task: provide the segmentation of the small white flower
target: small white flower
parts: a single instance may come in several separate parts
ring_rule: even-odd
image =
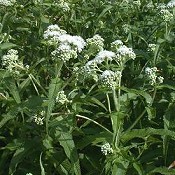
[[[38,125],[43,125],[44,124],[43,120],[45,119],[45,111],[41,111],[40,113],[33,116],[32,118],[34,122]]]
[[[111,48],[115,50],[117,50],[121,45],[122,47],[123,43],[121,40],[116,40],[111,43]]]
[[[66,34],[66,31],[61,29],[57,24],[52,25],[48,26],[47,30],[45,31],[43,36],[44,38],[44,39],[48,40],[48,41],[50,44],[55,43],[59,42],[58,41],[59,36],[64,35],[62,34]]]
[[[60,8],[63,12],[66,12],[70,10],[69,3],[68,3],[64,0],[59,0],[58,2],[53,5],[55,5]]]
[[[151,85],[153,86],[154,85],[163,83],[164,78],[161,76],[157,76],[156,74],[158,70],[157,71],[157,67],[149,68],[148,66],[145,70],[145,74],[146,74],[150,84]]]
[[[175,0],[172,0],[168,2],[167,7],[170,8],[174,8],[175,6]]]
[[[112,61],[115,56],[116,56],[114,52],[105,50],[101,51],[100,51],[94,59],[94,61],[98,64],[102,63],[103,61],[108,60]]]
[[[106,70],[101,74],[100,78],[101,84],[106,87],[112,88],[112,87],[116,86],[121,77],[121,73],[120,71],[114,72],[110,70]]]
[[[104,39],[99,35],[98,34],[94,35],[92,38],[88,38],[86,41],[87,45],[88,46],[90,51],[93,52],[98,52],[102,50],[103,50],[104,43]]]
[[[68,34],[64,34],[58,37],[58,41],[61,43],[67,43],[75,47],[75,49],[79,52],[81,52],[85,46],[86,44],[82,37],[78,36],[72,36]]]
[[[32,173],[28,173],[25,175],[34,175]]]
[[[138,1],[133,1],[133,4],[139,7],[141,6],[141,4],[140,0],[136,0]]]
[[[136,57],[136,56],[133,50],[131,49],[133,48],[128,48],[127,46],[123,45],[122,46],[121,45],[117,51],[117,57],[116,57],[118,62],[121,63],[123,63],[131,59],[133,59],[133,61]]]
[[[60,44],[57,49],[51,52],[52,57],[55,61],[55,59],[62,60],[65,62],[70,60],[72,58],[77,58],[77,53],[76,51],[72,49],[70,45],[66,43],[62,43],[64,44]]]
[[[156,48],[156,44],[149,44],[148,47],[148,51],[150,51],[154,52]]]
[[[43,125],[44,123],[43,124],[44,117],[39,117],[36,115],[34,116],[33,117],[34,122],[38,125]]]
[[[78,36],[73,36],[73,40],[72,43],[75,47],[76,46],[77,49],[79,53],[81,52],[86,45],[86,43],[82,37]]]
[[[10,49],[7,53],[7,54],[2,56],[2,66],[7,70],[14,75],[19,75],[21,70],[26,70],[26,68],[23,64],[18,58],[18,51],[13,49]]]
[[[16,2],[16,0],[0,0],[0,5],[7,6],[11,6],[15,4]]]
[[[160,77],[157,77],[158,84],[164,83],[163,82],[164,78],[162,76],[158,76]]]
[[[171,21],[173,19],[173,15],[169,10],[165,9],[161,9],[160,12],[160,14],[162,18],[165,22]]]
[[[107,155],[113,153],[113,149],[111,147],[109,143],[105,143],[105,144],[101,146],[101,150],[102,154]]]
[[[165,8],[167,7],[165,3],[158,3],[157,6],[158,11],[159,10],[163,9],[167,9]]]
[[[56,100],[57,103],[61,103],[62,105],[68,102],[69,102],[69,101],[66,96],[64,92],[65,91],[59,91],[57,95]]]

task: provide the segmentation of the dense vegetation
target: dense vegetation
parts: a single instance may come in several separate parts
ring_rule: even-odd
[[[0,174],[5,175],[88,175],[144,175],[175,174],[172,163],[175,159],[175,31],[175,1],[154,0],[150,1],[142,0],[66,0],[0,0],[0,107]]]

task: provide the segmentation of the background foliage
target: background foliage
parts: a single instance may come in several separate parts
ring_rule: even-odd
[[[55,1],[49,0],[37,1],[19,0],[12,5],[6,6],[0,0],[0,55],[1,59],[0,80],[0,174],[21,175],[29,173],[36,175],[68,175],[73,174],[78,175],[82,174],[89,175],[100,174],[111,175],[139,175],[174,174],[175,170],[166,168],[175,160],[175,121],[174,117],[175,107],[175,76],[174,45],[175,16],[174,9],[165,7],[169,1],[159,0],[145,1],[109,0],[68,0],[68,9],[60,5],[63,1]],[[57,24],[62,29],[66,30],[68,34],[80,36],[86,40],[98,34],[104,39],[105,49],[110,49],[110,43],[116,40],[121,40],[124,44],[133,49],[136,55],[135,60],[129,60],[123,66],[121,84],[114,89],[103,88],[93,79],[84,79],[84,75],[80,76],[78,80],[74,69],[83,67],[87,61],[85,57],[86,51],[79,54],[77,58],[71,59],[65,63],[53,60],[51,56],[54,46],[49,46],[44,39],[43,34],[50,24]],[[17,50],[22,67],[16,67],[10,72],[3,64],[3,56],[11,49]],[[151,85],[145,74],[145,67],[157,67],[157,74],[164,78],[164,83]],[[57,93],[63,90],[69,100],[63,104],[56,102]],[[101,146],[108,142],[112,148],[112,152],[106,155],[102,155]],[[148,44],[155,44],[155,48],[150,52]],[[115,70],[119,70],[113,61],[110,66]],[[120,102],[116,110],[116,99]],[[35,121],[40,117],[40,125]],[[90,61],[96,53],[89,56]]]

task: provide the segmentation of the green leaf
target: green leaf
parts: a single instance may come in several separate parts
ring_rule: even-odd
[[[113,6],[111,5],[107,5],[105,9],[99,14],[101,15],[99,15],[97,20],[98,20],[106,14],[109,10],[113,8]]]
[[[48,123],[51,116],[51,114],[55,104],[55,99],[59,90],[61,89],[61,81],[59,77],[57,76],[56,78],[51,80],[51,83],[49,87],[49,93],[48,102],[48,106],[46,118],[46,129],[48,133]]]
[[[107,132],[102,132],[92,135],[85,135],[82,139],[78,141],[76,145],[78,149],[82,149],[81,150],[83,149],[90,144],[95,144],[95,145],[102,142],[107,142],[112,143],[112,140],[113,138],[111,134]]]
[[[16,47],[17,45],[9,42],[8,43],[4,43],[0,44],[0,49],[2,50],[6,50]]]
[[[146,110],[148,115],[148,119],[151,120],[155,118],[156,116],[156,112],[155,108],[151,107],[145,107]]]
[[[21,103],[20,94],[19,96],[19,91],[16,85],[15,80],[6,78],[5,80],[5,84],[6,86],[9,90],[11,94],[16,102],[16,103],[20,104],[18,103]]]
[[[59,140],[60,144],[63,148],[65,152],[67,157],[70,159],[73,166],[73,168],[75,175],[81,175],[80,164],[79,165],[79,160],[76,148],[74,142],[72,138],[72,135],[67,132],[56,131],[56,137],[59,137]]]
[[[24,142],[21,147],[17,149],[13,155],[13,157],[11,159],[9,169],[9,174],[13,174],[16,170],[17,167],[19,163],[23,161],[27,156],[32,155],[35,151],[39,151],[36,149],[39,148],[39,147],[36,148],[36,145],[40,146],[39,145],[38,139],[35,139],[31,140],[27,140],[24,145]]]
[[[0,122],[0,128],[1,128],[10,120],[14,119],[16,116],[17,115],[13,115],[7,114],[8,115],[3,115],[3,118]]]
[[[49,18],[46,18],[46,17],[42,15],[41,17],[41,21],[44,23],[48,24],[49,22]]]
[[[155,175],[155,173],[159,173],[163,175],[171,175],[175,174],[175,170],[171,169],[170,170],[166,167],[159,167],[157,168],[156,168],[150,172],[148,173],[151,175]]]
[[[129,165],[129,162],[127,160],[123,160],[123,158],[119,157],[116,161],[112,168],[112,175],[126,175],[126,172]]]
[[[101,107],[107,111],[108,111],[104,104],[100,102],[97,98],[91,97],[89,100],[89,101],[94,103],[95,104],[96,104]]]
[[[143,129],[134,129],[130,131],[123,133],[122,138],[121,137],[122,141],[126,142],[134,138],[143,138],[143,139],[148,136],[153,135],[168,136],[170,136],[174,141],[175,137],[175,132],[173,131],[162,129],[147,128]]]
[[[143,175],[143,172],[141,166],[137,163],[133,163],[133,166],[136,171],[137,171],[138,175]]]
[[[124,87],[120,88],[125,91],[130,93],[134,93],[143,97],[144,99],[145,97],[145,99],[147,103],[147,104],[151,104],[152,102],[152,97],[146,92],[139,90],[133,89],[129,89]]]

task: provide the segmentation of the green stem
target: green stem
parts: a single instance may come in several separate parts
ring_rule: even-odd
[[[137,118],[134,122],[126,131],[127,132],[134,128],[134,127],[140,120],[144,115],[146,113],[146,109],[144,109],[144,111],[140,114],[139,118],[138,116]]]
[[[119,111],[118,104],[118,98],[116,93],[115,88],[112,88],[113,100],[114,100],[115,110],[118,111]]]
[[[146,113],[146,109],[144,109],[144,111],[140,114],[139,118],[138,116],[137,118],[134,122],[134,123],[126,130],[129,131],[134,128],[134,127],[140,120],[144,115]],[[157,91],[157,89],[158,88],[154,87],[154,90],[151,104],[149,105],[152,105],[154,101]]]
[[[77,117],[85,119],[90,121],[94,123],[99,126],[105,130],[109,133],[112,134],[112,132],[102,125],[95,121],[87,117],[80,115],[76,115]]]
[[[154,55],[153,64],[153,66],[155,66],[157,61],[159,49],[160,48],[160,44],[159,43],[156,47]]]
[[[109,97],[108,93],[106,94],[108,106],[109,113],[111,113],[111,106]]]

